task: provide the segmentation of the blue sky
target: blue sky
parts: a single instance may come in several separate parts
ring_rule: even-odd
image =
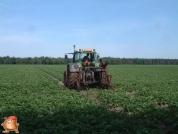
[[[49,56],[50,57],[64,57],[65,52],[72,52],[74,43],[76,45],[76,49],[83,48],[95,48],[99,52],[101,57],[112,56],[110,57],[131,58],[168,58],[173,59],[178,58],[178,0],[109,0],[64,0],[66,1],[58,0],[0,0],[0,56],[31,57]]]

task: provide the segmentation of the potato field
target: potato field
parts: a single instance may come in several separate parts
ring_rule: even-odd
[[[19,134],[81,134],[86,133],[91,134],[151,134],[155,133],[157,134],[178,133],[178,66],[161,66],[157,65],[153,66],[135,65],[109,65],[108,68],[109,72],[112,76],[112,82],[114,89],[108,90],[107,89],[93,88],[86,87],[82,91],[78,92],[74,90],[70,90],[60,84],[63,80],[63,73],[66,68],[66,65],[0,65],[0,110],[1,124],[4,120],[3,118],[12,115],[16,116],[19,124]],[[4,130],[2,125],[0,131]]]

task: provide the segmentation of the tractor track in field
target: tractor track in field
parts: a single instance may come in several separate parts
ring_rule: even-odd
[[[81,90],[80,93],[82,95],[86,96],[88,99],[93,101],[98,104],[101,104],[100,100],[97,98],[98,92],[99,91],[95,91],[98,89],[90,91],[85,90]]]
[[[99,101],[101,100],[97,98],[98,94],[98,91],[96,91],[101,89],[97,89],[95,88],[91,90],[86,90],[86,89],[79,91],[80,94],[87,97],[89,100],[93,101],[98,104],[101,105],[103,105],[101,101]],[[40,68],[38,68],[50,77],[57,81],[58,81],[58,85],[60,86],[64,86],[64,83],[57,78],[46,71]],[[121,107],[114,107],[110,105],[106,106],[106,107],[109,111],[113,111],[118,112],[122,111],[124,109]]]
[[[46,71],[40,68],[38,68],[42,71],[55,80],[58,81],[59,86],[64,86],[64,83],[57,78],[52,75]]]

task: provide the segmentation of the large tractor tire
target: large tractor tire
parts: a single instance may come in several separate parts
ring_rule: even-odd
[[[79,91],[80,89],[79,77],[78,73],[70,73],[66,75],[68,76],[67,80],[67,87],[70,89],[75,89]]]
[[[75,79],[74,88],[78,91],[80,91],[80,84],[79,73],[75,73]]]
[[[75,78],[75,73],[70,73],[70,71],[67,75],[67,87],[70,89],[74,88]]]
[[[106,71],[103,71],[101,74],[101,87],[107,89],[109,88],[111,84],[110,83],[110,79]]]
[[[64,87],[65,86],[67,86],[67,75],[66,71],[64,71],[63,78]]]

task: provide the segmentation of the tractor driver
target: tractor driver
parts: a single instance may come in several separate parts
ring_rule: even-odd
[[[83,61],[88,60],[89,60],[89,54],[88,52],[86,56],[84,56]]]

